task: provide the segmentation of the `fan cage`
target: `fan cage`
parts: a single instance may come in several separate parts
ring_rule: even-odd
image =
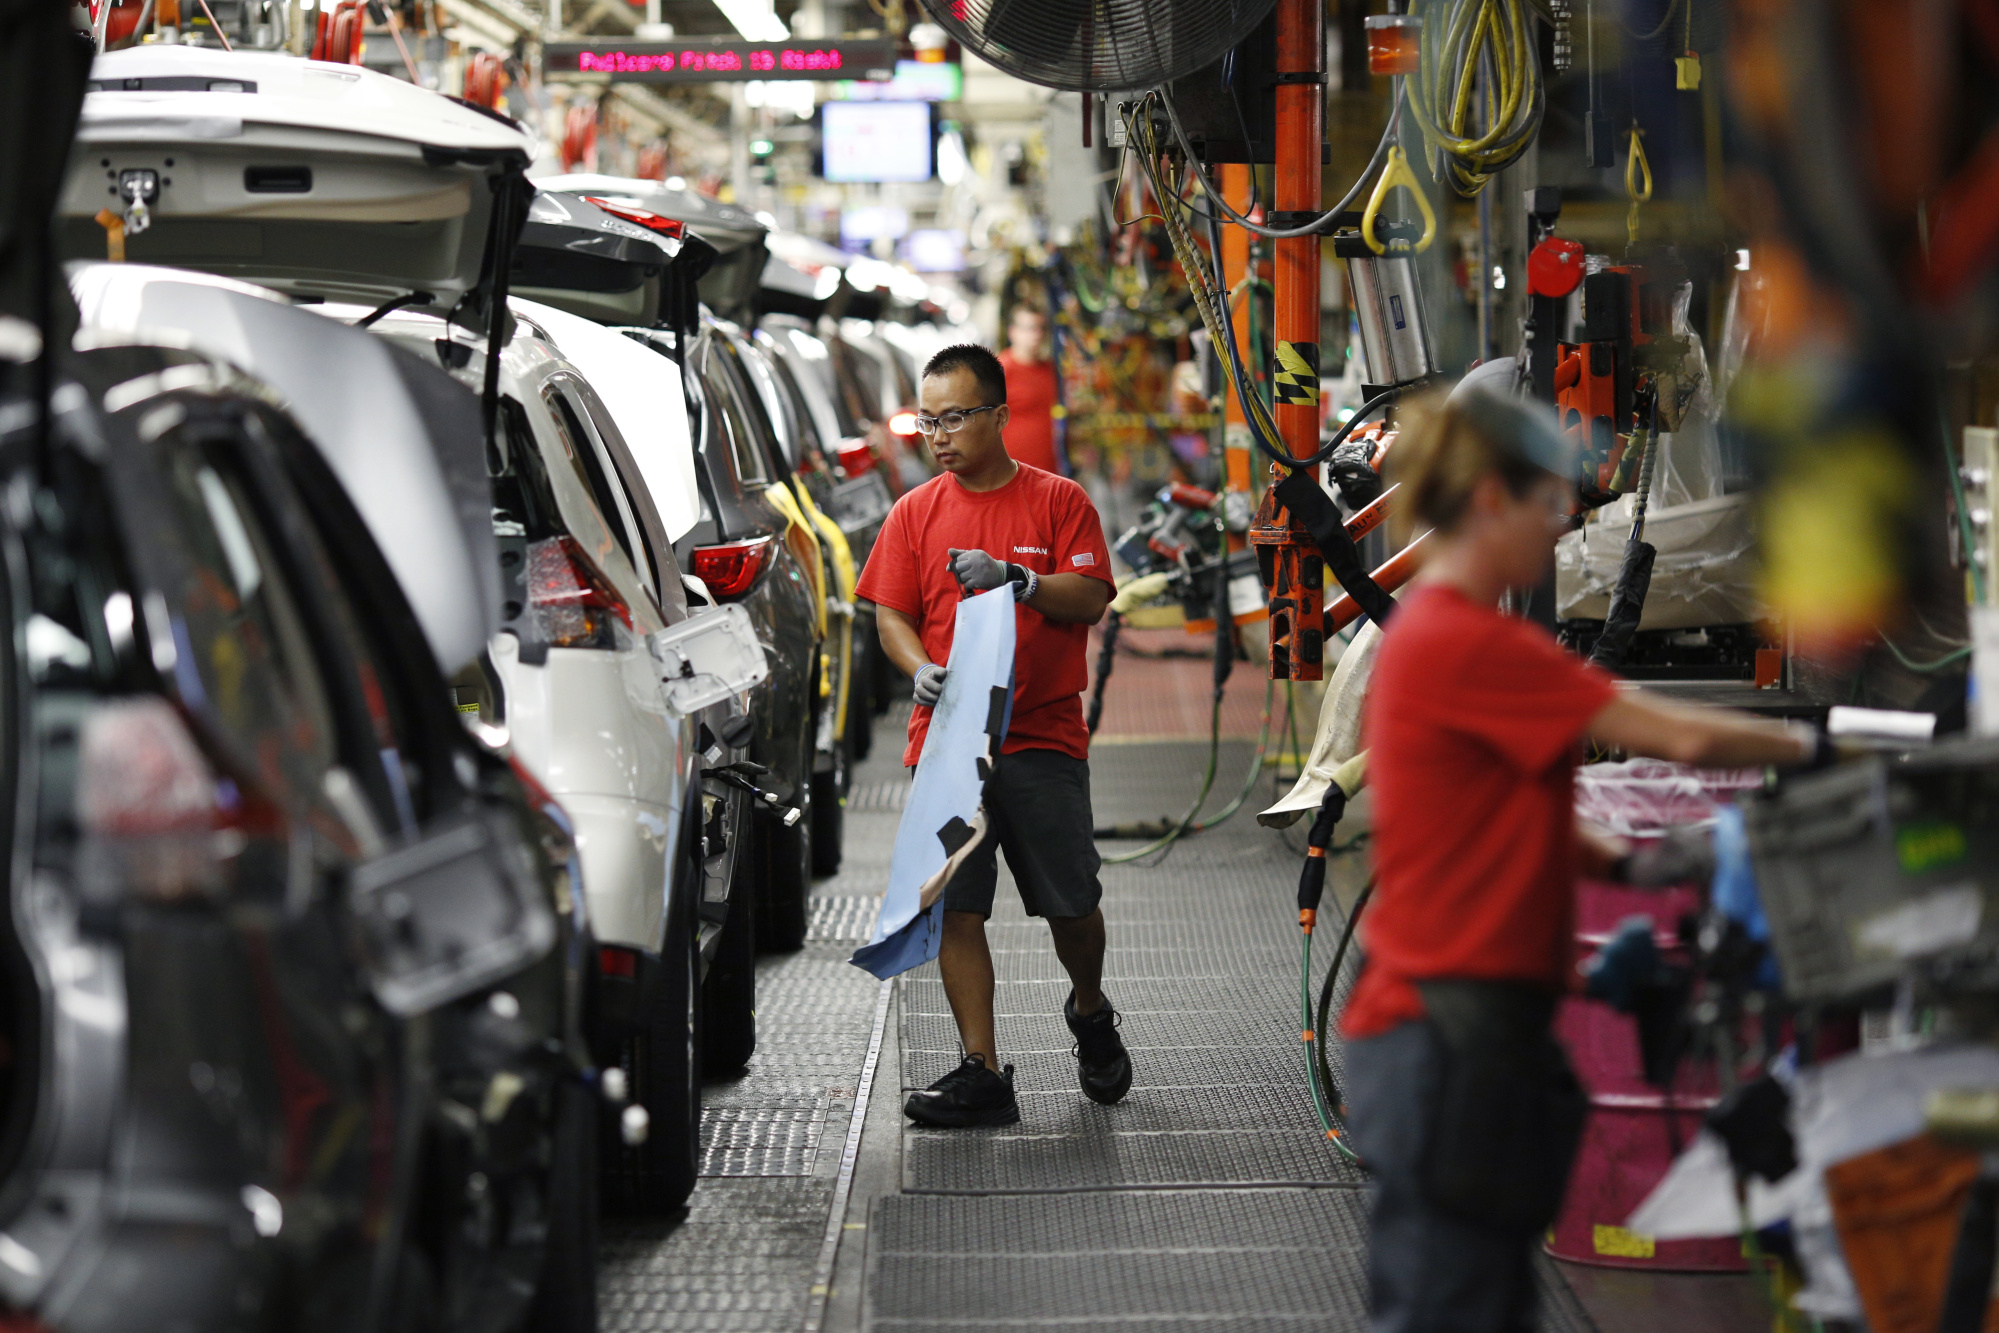
[[[965,48],[1006,73],[1026,81],[1065,91],[1104,93],[1150,88],[1179,79],[1211,64],[1250,34],[1272,9],[1275,0],[923,0],[932,18]]]

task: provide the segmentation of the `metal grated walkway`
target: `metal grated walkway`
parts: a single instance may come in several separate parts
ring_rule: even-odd
[[[760,964],[761,1047],[745,1075],[706,1088],[702,1179],[683,1218],[606,1222],[601,1300],[605,1330],[727,1330],[731,1333],[1069,1328],[1230,1332],[1365,1329],[1365,1182],[1320,1139],[1312,1113],[1297,1028],[1298,942],[1292,902],[1303,829],[1284,839],[1252,822],[1271,790],[1269,774],[1233,822],[1179,844],[1162,863],[1105,868],[1110,947],[1106,987],[1122,1011],[1137,1073],[1131,1096],[1113,1109],[1082,1097],[1060,1008],[1068,987],[1041,923],[1024,917],[1005,871],[990,936],[996,957],[1001,1058],[1016,1064],[1023,1122],[1000,1130],[920,1131],[899,1116],[903,1088],[927,1085],[957,1062],[959,1045],[933,964],[910,974],[887,991],[845,960],[872,928],[906,787],[892,715],[848,802],[844,869],[816,887],[807,946]],[[1199,782],[1205,742],[1136,738],[1095,751],[1097,824],[1179,815]],[[1543,1263],[1544,1328],[1554,1333],[1595,1333],[1554,1264]],[[1226,741],[1210,810],[1234,795],[1252,759],[1251,743]],[[1358,889],[1359,865],[1338,863],[1330,883],[1342,902]],[[877,1032],[882,1054],[871,1087],[862,1078]],[[1330,960],[1333,937],[1322,928],[1319,973]]]
[[[1231,823],[1183,843],[1156,865],[1106,866],[1103,875],[1109,947],[1105,988],[1120,1009],[1137,1076],[1126,1102],[1106,1109],[1081,1096],[1061,1005],[1069,989],[1042,923],[1026,917],[1005,875],[989,932],[999,979],[997,1010],[1001,1060],[1015,1064],[1022,1123],[994,1130],[940,1131],[905,1125],[900,1132],[901,1192],[878,1198],[871,1212],[864,1327],[874,1330],[1086,1327],[1095,1330],[1354,1330],[1366,1327],[1364,1180],[1316,1132],[1298,1030],[1299,941],[1292,908],[1299,854],[1251,819],[1269,779]],[[1183,742],[1099,748],[1092,760],[1097,824],[1180,813],[1198,785],[1206,747]],[[959,1060],[956,1033],[934,964],[910,973],[899,983],[903,1086],[924,1087]],[[1544,1265],[1546,1329],[1589,1330],[1592,1326],[1550,1265]],[[1216,791],[1233,794],[1252,757],[1250,745],[1225,745]],[[1358,891],[1360,867],[1336,862],[1329,882],[1342,902]]]

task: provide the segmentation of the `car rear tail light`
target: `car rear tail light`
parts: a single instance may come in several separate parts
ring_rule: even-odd
[[[617,646],[614,618],[629,630],[634,626],[630,609],[574,537],[566,535],[537,541],[528,545],[526,581],[529,611],[550,647],[609,648]]]
[[[892,415],[888,423],[890,431],[899,436],[910,437],[917,435],[917,417],[914,412],[902,411]]]
[[[629,204],[616,202],[602,197],[582,195],[584,201],[611,215],[644,227],[666,237],[679,239],[684,237],[684,223]]]
[[[224,886],[224,861],[242,851],[246,840],[240,829],[222,826],[222,817],[243,803],[233,784],[221,783],[177,712],[166,700],[150,695],[103,702],[88,714],[81,731],[75,805],[81,834],[80,876],[90,897],[111,900],[127,895],[167,902],[217,895]]]
[[[865,437],[843,442],[838,448],[837,454],[840,467],[849,478],[861,477],[874,468],[875,460],[873,452]]]
[[[774,551],[773,537],[765,536],[748,540],[695,548],[692,558],[693,573],[702,580],[717,598],[731,600],[745,596],[755,585]]]
[[[636,979],[638,968],[638,956],[636,951],[618,946],[605,945],[599,948],[599,970],[604,976],[625,979]]]

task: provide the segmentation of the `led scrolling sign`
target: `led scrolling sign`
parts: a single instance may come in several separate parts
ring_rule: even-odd
[[[877,40],[764,43],[686,40],[659,42],[571,42],[546,44],[544,70],[551,75],[608,75],[613,81],[698,82],[733,80],[831,80],[887,78],[893,74],[897,52],[893,41]]]

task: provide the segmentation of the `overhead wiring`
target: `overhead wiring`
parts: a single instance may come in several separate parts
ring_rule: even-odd
[[[1294,239],[1323,234],[1333,226],[1340,215],[1350,210],[1368,184],[1384,164],[1398,130],[1402,100],[1399,93],[1392,104],[1389,120],[1368,164],[1340,202],[1311,221],[1298,227],[1285,229],[1273,228],[1255,222],[1231,206],[1201,163],[1179,119],[1171,97],[1162,89],[1154,89],[1140,103],[1156,99],[1163,108],[1176,141],[1208,198],[1234,222],[1256,236],[1274,240]]]
[[[1165,101],[1155,91],[1136,103],[1122,106],[1129,142],[1137,146],[1140,165],[1162,210],[1162,217],[1172,249],[1184,272],[1196,309],[1231,377],[1255,443],[1274,462],[1288,469],[1308,469],[1323,463],[1354,429],[1391,403],[1400,390],[1390,390],[1369,401],[1314,453],[1295,457],[1282,447],[1282,436],[1268,405],[1253,391],[1236,347],[1228,299],[1194,242],[1180,214],[1177,191],[1168,190],[1160,174],[1160,151],[1149,115],[1138,114],[1153,100]],[[1213,212],[1204,213],[1216,259],[1220,256],[1219,221]],[[1365,175],[1350,194],[1355,196],[1366,181]],[[1218,191],[1209,196],[1221,203]]]
[[[1476,195],[1497,172],[1512,164],[1535,139],[1545,110],[1545,94],[1525,0],[1433,0],[1424,6],[1418,70],[1407,101],[1433,157],[1432,174],[1466,198]]]

